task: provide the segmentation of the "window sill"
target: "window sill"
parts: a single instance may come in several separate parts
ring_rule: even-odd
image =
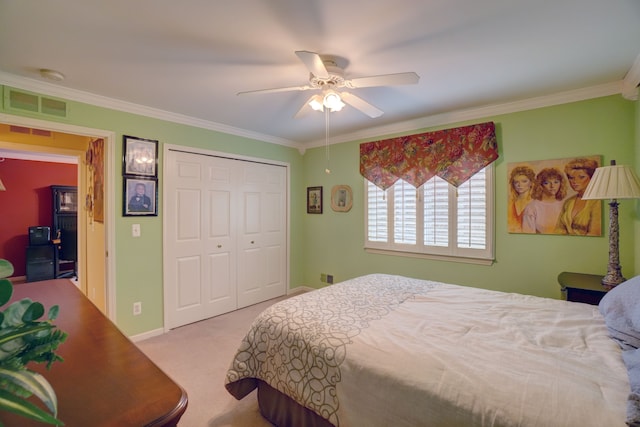
[[[493,259],[474,258],[457,256],[440,255],[409,252],[399,251],[368,248],[364,248],[365,252],[373,254],[383,255],[398,256],[412,258],[427,259],[440,261],[453,262],[490,266],[494,263]]]

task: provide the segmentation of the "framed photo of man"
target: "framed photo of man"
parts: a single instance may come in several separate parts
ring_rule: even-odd
[[[124,135],[123,138],[123,175],[136,175],[152,177],[157,177],[158,150],[158,140],[153,140],[145,139]]]
[[[157,216],[157,201],[158,191],[156,179],[147,179],[135,177],[123,177],[124,186],[123,193],[123,216]]]

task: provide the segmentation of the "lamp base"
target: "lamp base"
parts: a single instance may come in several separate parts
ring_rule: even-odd
[[[610,290],[619,284],[627,280],[622,275],[620,267],[618,267],[611,270],[604,276],[601,282],[606,290]]]
[[[621,267],[619,261],[619,235],[618,212],[618,202],[614,199],[609,202],[610,209],[609,216],[609,259],[607,269],[607,273],[602,280],[603,286],[608,290],[609,290],[626,280],[621,273]]]

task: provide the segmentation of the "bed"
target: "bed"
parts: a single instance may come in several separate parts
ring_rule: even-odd
[[[266,309],[254,321],[233,358],[224,383],[227,391],[240,400],[257,388],[261,414],[276,426],[480,426],[611,426],[638,425],[639,378],[640,356],[635,354],[640,344],[640,313],[635,306],[640,299],[640,276],[620,285],[606,295],[600,306],[494,291],[392,275],[374,274],[363,276],[284,300]]]

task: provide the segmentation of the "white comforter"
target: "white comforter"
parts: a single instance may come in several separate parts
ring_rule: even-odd
[[[258,317],[240,347],[227,374],[226,388],[239,399],[250,391],[252,378],[259,378],[339,426],[624,426],[629,383],[618,345],[608,337],[604,321],[595,306],[386,275],[365,276],[283,301],[269,308]]]

